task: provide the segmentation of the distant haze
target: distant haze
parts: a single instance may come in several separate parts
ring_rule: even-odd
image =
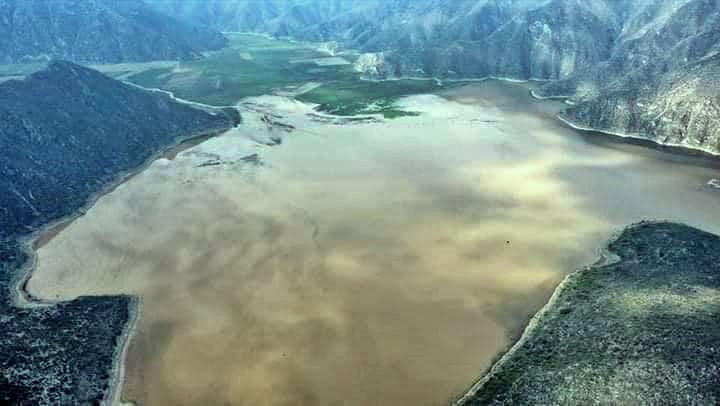
[[[226,31],[249,31],[313,41],[335,41],[343,47],[370,54],[356,67],[368,76],[381,77],[425,76],[446,78],[493,77],[549,80],[536,91],[540,95],[550,97],[570,97],[577,104],[567,112],[567,117],[585,127],[641,136],[665,143],[679,144],[720,153],[720,2],[704,0],[405,0],[390,1],[370,0],[150,0],[159,10],[190,22],[204,24]]]

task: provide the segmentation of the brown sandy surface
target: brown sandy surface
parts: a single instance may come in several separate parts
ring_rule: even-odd
[[[666,218],[720,232],[720,193],[706,185],[719,171],[698,158],[668,160],[663,153],[632,147],[597,145],[558,125],[551,117],[557,103],[532,101],[523,86],[488,82],[457,90],[443,96],[418,96],[403,100],[407,107],[424,115],[374,124],[335,126],[315,123],[306,116],[309,108],[275,96],[258,99],[299,129],[274,148],[265,147],[253,141],[268,135],[259,115],[247,112],[244,126],[181,153],[172,161],[163,159],[110,194],[39,250],[38,268],[27,286],[33,295],[53,299],[89,294],[132,293],[142,297],[142,314],[128,354],[125,396],[142,404],[315,405],[444,404],[461,394],[511,341],[531,315],[541,308],[565,273],[592,262],[610,234],[623,225],[645,218]],[[264,163],[258,167],[238,159],[257,152]]]

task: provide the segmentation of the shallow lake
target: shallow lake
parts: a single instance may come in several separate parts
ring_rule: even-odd
[[[313,119],[311,107],[280,97],[255,98],[243,126],[178,154],[172,161],[164,158],[99,200],[95,206],[39,249],[38,267],[27,286],[32,295],[55,300],[90,294],[133,294],[142,297],[141,314],[128,352],[124,398],[141,404],[316,405],[445,405],[464,391],[520,333],[526,320],[542,306],[565,274],[596,260],[598,250],[623,226],[644,219],[669,219],[720,233],[720,190],[707,184],[720,176],[719,165],[711,160],[662,152],[568,129],[553,118],[561,103],[533,100],[524,85],[490,81],[435,95],[411,96],[400,103],[422,115],[374,123],[337,125]],[[268,118],[296,127],[268,125]],[[279,137],[282,145],[266,146]]]

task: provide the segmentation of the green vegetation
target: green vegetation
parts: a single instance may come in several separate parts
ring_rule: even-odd
[[[720,403],[720,276],[720,238],[685,226],[667,223],[643,223],[626,230],[608,249],[621,257],[618,263],[585,269],[571,276],[555,301],[539,319],[524,343],[502,361],[466,405],[507,404],[688,404],[711,405]]]
[[[152,69],[130,76],[129,80],[142,86],[160,88],[174,92],[178,97],[214,105],[227,105],[235,103],[245,97],[258,96],[284,90],[290,92],[294,89],[308,82],[321,82],[330,78],[349,78],[354,76],[350,65],[319,66],[311,60],[318,58],[325,58],[329,56],[318,51],[311,44],[269,39],[258,35],[242,34],[228,34],[231,41],[230,47],[216,52],[208,53],[204,59],[178,63],[176,67]]]
[[[404,111],[397,107],[396,102],[398,98],[414,94],[430,93],[447,88],[433,80],[405,80],[374,82],[368,81],[362,81],[357,78],[353,78],[349,80],[336,80],[302,95],[297,98],[305,102],[319,104],[318,110],[335,115],[382,114],[387,118],[393,118],[411,115],[417,115],[417,113]]]
[[[418,114],[413,112],[404,111],[396,105],[397,99],[403,96],[436,91],[445,87],[432,80],[406,80],[377,82],[363,81],[358,73],[354,71],[351,64],[357,56],[353,54],[344,54],[337,58],[331,58],[326,54],[317,50],[317,44],[313,44],[272,39],[257,35],[245,34],[228,34],[231,44],[227,49],[207,54],[205,59],[178,63],[171,66],[149,66],[145,69],[138,65],[139,71],[126,77],[132,82],[145,87],[166,89],[185,99],[220,106],[234,104],[243,98],[274,93],[292,96],[304,102],[318,104],[318,110],[330,114],[345,116],[368,114],[383,114],[387,119]],[[317,84],[304,89],[305,84]]]

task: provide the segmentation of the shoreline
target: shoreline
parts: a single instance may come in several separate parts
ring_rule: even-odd
[[[593,133],[598,133],[623,139],[627,144],[629,140],[643,142],[640,145],[656,149],[670,149],[670,153],[681,153],[687,155],[692,155],[715,159],[720,158],[720,152],[716,152],[702,147],[696,147],[683,144],[671,143],[664,143],[656,141],[638,134],[628,134],[582,126],[558,114],[556,118],[569,127],[578,131]],[[380,79],[361,77],[361,81],[373,82],[377,83],[386,82],[407,80],[422,81],[435,81],[438,85],[442,86],[443,82],[454,83],[460,83],[464,82],[470,85],[475,82],[480,83],[488,81],[498,81],[510,83],[549,83],[554,81],[550,79],[540,79],[536,78],[522,79],[518,79],[506,77],[488,76],[480,78],[454,79],[442,79],[435,77],[409,77],[399,77]],[[569,100],[574,96],[541,96],[536,93],[534,89],[530,89],[529,92],[532,98],[539,101],[562,101],[569,106],[573,106],[575,103]]]
[[[580,125],[565,117],[561,113],[555,116],[561,122],[572,129],[586,133],[594,133],[601,134],[619,139],[625,143],[633,145],[638,145],[658,150],[667,150],[671,153],[714,159],[720,158],[720,153],[704,148],[675,143],[667,143],[659,142],[639,134],[629,134],[593,128]],[[531,97],[539,101],[546,101],[551,100],[564,101],[569,107],[576,103],[569,101],[574,96],[541,96],[531,89],[530,92]]]
[[[175,95],[172,91],[165,90],[160,88],[150,88],[139,85],[134,83],[127,80],[123,80],[122,83],[145,91],[164,94],[169,97],[174,101],[208,111],[215,112],[219,109],[232,108],[237,108],[236,105],[224,105],[215,106],[180,98]]]
[[[116,349],[114,357],[115,361],[110,371],[111,377],[108,391],[104,400],[104,404],[111,406],[136,406],[132,401],[124,402],[122,398],[125,379],[125,367],[130,346],[137,330],[138,323],[141,317],[142,309],[142,298],[133,296],[129,296],[131,300],[129,307],[129,311],[130,317],[122,333],[117,339]]]
[[[453,78],[443,78],[436,76],[396,76],[384,78],[375,78],[364,75],[361,71],[357,71],[360,81],[373,82],[377,83],[407,80],[414,81],[433,81],[442,87],[444,82],[451,83],[463,83],[482,82],[495,80],[512,83],[549,83],[556,82],[560,79],[534,78],[521,79],[510,77],[489,75],[481,77]],[[673,143],[661,143],[640,135],[627,134],[585,127],[572,122],[558,114],[557,118],[567,125],[576,130],[590,132],[595,132],[627,139],[646,141],[661,147],[679,148],[683,150],[696,151],[715,157],[720,157],[720,152],[715,152],[705,148]],[[123,82],[142,89],[164,93],[170,96],[173,100],[203,108],[224,108],[236,106],[214,106],[192,101],[177,98],[173,92],[157,88],[146,88],[125,80]],[[224,34],[233,34],[252,35],[264,38],[289,41],[293,43],[312,44],[316,43],[289,37],[272,36],[272,34],[259,32],[223,31]],[[571,101],[573,95],[543,96],[538,95],[534,89],[529,89],[530,96],[537,100],[559,100],[570,106],[576,104]],[[362,52],[350,49],[345,50],[362,54]]]
[[[591,271],[596,268],[608,266],[618,263],[620,259],[616,254],[609,249],[610,245],[614,242],[626,231],[644,223],[642,222],[633,224],[611,233],[607,241],[598,251],[598,259],[592,264],[575,270],[569,274],[559,283],[546,303],[536,314],[531,317],[518,339],[509,347],[491,367],[487,370],[460,396],[451,403],[451,406],[463,406],[482,390],[486,383],[495,376],[498,372],[531,337],[539,327],[544,320],[547,313],[553,308],[560,296],[565,290],[581,273]]]
[[[621,139],[626,143],[644,146],[660,150],[667,149],[671,153],[697,156],[717,160],[720,156],[720,152],[713,151],[706,148],[689,146],[688,145],[673,143],[662,143],[640,135],[627,134],[605,130],[596,129],[579,125],[559,114],[555,117],[567,126],[575,130],[583,132],[601,134]]]
[[[561,113],[555,117],[566,125],[578,131],[603,134],[627,140],[641,141],[640,145],[657,149],[669,148],[674,153],[680,152],[686,155],[697,155],[710,158],[720,158],[720,153],[705,148],[673,143],[662,143],[637,134],[628,134],[582,126],[564,117]],[[434,76],[408,76],[392,77],[379,79],[363,76],[362,72],[358,72],[360,81],[374,83],[406,81],[434,81],[440,86],[444,86],[444,83],[464,83],[469,85],[491,81],[496,81],[519,84],[526,83],[550,83],[558,80],[551,79],[533,78],[522,79],[500,76],[493,76],[458,78],[442,78]],[[129,85],[152,92],[164,93],[176,101],[205,109],[237,108],[237,106],[215,106],[179,98],[171,91],[158,88],[147,88],[125,80],[123,82]],[[572,107],[575,103],[570,100],[574,97],[570,95],[546,96],[539,96],[534,89],[528,89],[531,97],[539,101],[562,101],[567,105]],[[249,34],[269,38],[275,38],[267,34],[260,33],[228,32],[239,34]],[[290,96],[293,100],[296,96]],[[323,83],[317,87],[322,87]]]
[[[37,251],[47,244],[95,205],[100,198],[114,191],[119,187],[143,172],[155,162],[164,157],[171,160],[184,151],[226,132],[231,128],[221,130],[206,130],[178,141],[150,158],[144,164],[137,168],[122,174],[105,189],[89,198],[88,202],[74,214],[53,222],[37,231],[29,238],[30,248],[26,248],[29,258],[30,269],[22,269],[18,272],[27,275],[19,283],[14,285],[23,299],[27,301],[26,305],[53,305],[61,302],[46,301],[33,297],[25,288],[37,266]],[[599,259],[592,265],[577,269],[565,277],[556,287],[547,303],[531,318],[518,339],[490,368],[463,396],[451,403],[457,406],[462,405],[482,389],[484,385],[504,364],[533,334],[566,287],[583,271],[612,264],[618,260],[617,256],[608,250],[608,246],[624,231],[637,225],[633,224],[611,235],[604,248],[600,249]],[[122,334],[118,338],[115,357],[111,371],[110,386],[105,400],[106,404],[130,406],[132,402],[122,403],[122,391],[126,358],[129,347],[136,331],[137,323],[141,315],[141,299],[132,296],[130,317]],[[720,154],[681,145],[662,144],[639,136],[624,135],[578,126],[558,115],[557,118],[566,125],[578,131],[604,134],[624,139],[627,144],[627,139],[642,141],[649,148],[671,148],[673,153],[701,154],[718,158]],[[206,105],[176,98],[173,93],[159,89],[150,89],[131,84],[142,89],[161,92],[170,96],[174,100],[191,105],[215,110],[224,107]],[[530,81],[495,78],[475,79],[468,82],[481,82],[495,80],[516,83],[526,83]],[[418,80],[435,80],[430,78]],[[225,106],[235,108],[239,106]],[[551,98],[537,100],[547,100]]]
[[[531,97],[537,100],[542,101],[546,101],[550,100],[561,101],[568,106],[572,106],[576,105],[576,102],[572,101],[573,95],[569,95],[565,96],[566,95],[550,96],[541,96],[536,93],[535,89],[531,89],[530,92]]]
[[[115,190],[147,169],[156,161],[164,158],[172,161],[181,153],[211,139],[221,135],[230,130],[232,128],[222,129],[218,128],[205,130],[183,138],[150,157],[147,161],[137,168],[120,174],[101,191],[90,197],[87,203],[73,214],[59,219],[38,230],[30,235],[27,239],[31,241],[33,251],[39,250],[50,242],[56,236],[70,225],[76,220],[86,214],[88,210],[92,208],[100,198],[115,191]]]
[[[10,285],[10,300],[13,305],[20,308],[45,307],[56,305],[66,301],[60,300],[49,300],[36,297],[26,290],[27,284],[37,267],[38,259],[38,250],[48,243],[79,218],[83,216],[103,197],[111,193],[121,186],[149,168],[153,163],[162,158],[173,159],[183,151],[230,131],[233,127],[208,129],[183,137],[178,137],[175,142],[152,155],[141,165],[128,171],[121,173],[98,192],[89,197],[86,203],[74,213],[52,222],[25,237],[18,240],[20,247],[28,257],[27,261],[16,273]],[[122,401],[122,388],[124,384],[125,363],[130,343],[134,336],[141,313],[141,297],[127,296],[131,299],[128,319],[121,335],[117,339],[113,363],[108,371],[110,375],[108,391],[102,403],[108,405],[129,406],[134,404]]]
[[[716,152],[705,148],[673,143],[662,143],[640,135],[628,134],[582,126],[558,114],[555,118],[574,130],[589,133],[597,133],[622,139],[626,143],[634,145],[638,145],[659,150],[665,149],[669,149],[669,152],[714,159],[720,158],[720,152]],[[403,77],[380,79],[365,78],[361,76],[360,80],[370,82],[378,83],[407,80],[420,81],[435,81],[438,85],[442,86],[443,82],[454,83],[460,83],[464,82],[468,85],[490,81],[496,81],[519,84],[528,83],[550,83],[554,80],[533,78],[527,79],[518,79],[506,77],[487,76],[482,78],[452,79],[440,79],[436,77]],[[573,106],[575,103],[569,100],[574,96],[541,96],[536,93],[534,89],[528,89],[532,98],[539,101],[562,101],[569,106]],[[637,141],[635,143],[627,140]]]
[[[433,81],[441,86],[445,83],[480,83],[490,81],[497,81],[520,84],[521,83],[547,83],[552,82],[552,80],[539,78],[519,79],[509,77],[495,76],[460,78],[448,78],[442,79],[437,77],[405,76],[380,79],[376,79],[371,77],[362,76],[361,72],[357,72],[361,75],[359,80],[372,83],[393,82],[408,80],[406,81]]]

